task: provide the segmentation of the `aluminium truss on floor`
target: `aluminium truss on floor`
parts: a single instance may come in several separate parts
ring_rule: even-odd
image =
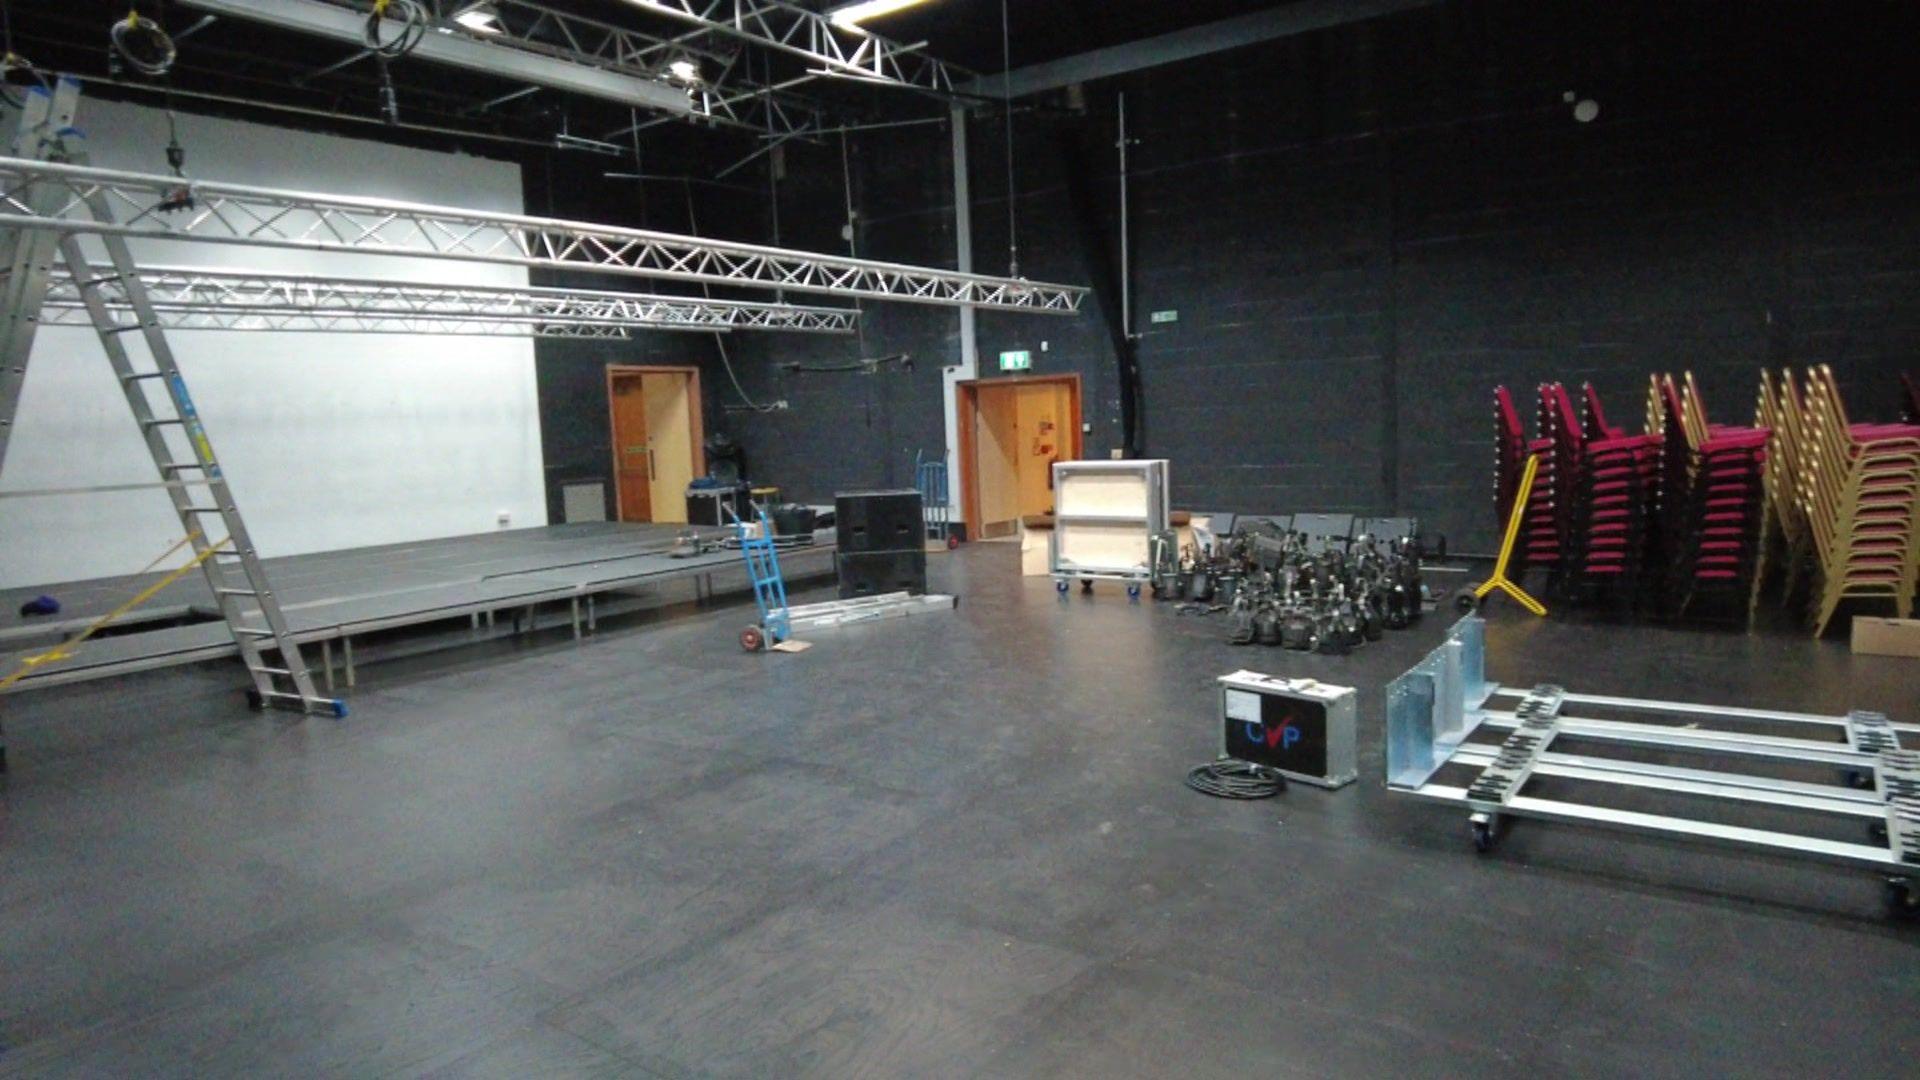
[[[576,289],[438,284],[237,270],[144,266],[138,272],[166,329],[196,329],[456,334],[625,339],[633,328],[722,332],[745,329],[832,334],[852,334],[859,314],[856,309]],[[91,326],[78,283],[63,270],[55,270],[47,287],[44,324]],[[102,283],[108,309],[125,325],[133,318],[123,288],[107,264],[93,263],[88,272]]]
[[[1901,735],[1920,736],[1920,724],[1892,722],[1882,714],[1858,711],[1838,716],[1578,693],[1548,684],[1521,691],[1485,679],[1485,623],[1470,615],[1457,622],[1441,645],[1387,687],[1387,780],[1390,790],[1467,808],[1474,846],[1489,851],[1501,818],[1534,818],[1748,848],[1882,872],[1888,879],[1890,904],[1903,916],[1920,909],[1912,880],[1920,874],[1920,753],[1902,746]],[[1799,812],[1854,824],[1863,835],[1859,842],[1729,823],[1727,811],[1754,807]],[[1608,792],[1625,789],[1679,796],[1681,804],[1702,813],[1655,813],[1609,805]],[[1572,790],[1595,795],[1593,799],[1533,794],[1526,789],[1533,778],[1580,782]],[[1724,764],[1729,761],[1831,777],[1829,782],[1789,779]],[[1465,784],[1435,778],[1451,766],[1474,770]],[[1582,708],[1635,717],[1630,720],[1581,717],[1572,711]],[[1482,728],[1504,734],[1499,744],[1468,740]],[[1588,747],[1577,753],[1556,744],[1563,738]],[[1794,732],[1790,735],[1754,733],[1755,726]],[[1667,763],[1698,758],[1698,767]],[[1494,701],[1517,699],[1510,709]]]
[[[369,198],[302,192],[113,170],[49,161],[0,156],[0,227],[47,229],[159,240],[185,240],[313,251],[406,256],[622,275],[942,305],[1074,315],[1089,290],[1084,288],[595,224]]]

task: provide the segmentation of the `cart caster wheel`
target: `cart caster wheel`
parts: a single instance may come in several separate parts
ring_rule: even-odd
[[[251,689],[246,691],[246,703],[248,708],[253,711],[264,711],[265,705],[265,699],[258,690]]]
[[[740,630],[739,641],[743,649],[748,652],[757,652],[763,649],[765,645],[765,636],[761,629],[757,627],[750,626]]]
[[[949,550],[955,550],[959,546],[960,542],[957,536],[953,535],[949,535],[946,539],[946,545]]]
[[[1490,852],[1495,844],[1494,828],[1490,822],[1471,822],[1471,837],[1473,846],[1476,852],[1484,854]]]
[[[1090,595],[1093,590],[1093,582],[1089,579],[1084,579],[1080,581],[1080,590],[1082,594]]]
[[[1069,589],[1069,582],[1064,579],[1055,581],[1056,591],[1061,594],[1067,593]]]
[[[1920,892],[1916,892],[1910,880],[1903,878],[1888,878],[1885,885],[1884,897],[1889,915],[1893,918],[1905,921],[1913,921],[1920,920]]]
[[[1455,593],[1453,597],[1453,604],[1457,611],[1463,614],[1471,614],[1479,607],[1480,599],[1476,596],[1473,588],[1463,588]]]
[[[330,702],[330,714],[337,719],[346,719],[349,715],[349,705],[343,700],[335,699]]]
[[[1132,599],[1138,599],[1142,591],[1140,585],[1136,583],[1132,583],[1127,586],[1126,591],[1127,596]]]
[[[1872,775],[1864,770],[1847,770],[1844,777],[1847,786],[1857,790],[1867,790],[1873,788]]]
[[[1889,842],[1889,834],[1887,825],[1885,821],[1873,821],[1868,823],[1867,830],[1868,836],[1873,842],[1883,844]]]

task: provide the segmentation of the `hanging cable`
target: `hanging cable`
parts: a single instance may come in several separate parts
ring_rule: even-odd
[[[1010,26],[1007,0],[1001,0],[1003,59],[1002,85],[1003,111],[1005,137],[1009,238],[1009,277],[1019,278],[1014,149],[1013,114],[1011,98]]]
[[[840,132],[840,151],[843,179],[843,191],[846,219],[844,239],[848,242],[849,257],[858,258],[856,217],[852,194],[847,131]],[[867,355],[864,332],[865,323],[863,303],[860,298],[855,297],[855,323],[856,345],[861,356]]]
[[[762,405],[753,401],[739,381],[732,367],[723,332],[715,331],[713,335],[717,351],[728,379],[748,410],[758,413],[766,413],[777,411],[778,407],[774,405]],[[690,232],[696,235],[700,233],[690,181],[685,187]],[[701,287],[704,297],[711,299],[710,285],[703,281]],[[722,405],[731,412],[738,407]]]

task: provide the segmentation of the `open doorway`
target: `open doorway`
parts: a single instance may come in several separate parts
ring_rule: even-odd
[[[617,520],[625,522],[686,523],[685,492],[691,480],[705,473],[703,421],[698,369],[692,367],[608,366],[607,373],[615,479]]]
[[[970,537],[980,540],[1014,534],[1019,517],[1053,512],[1051,466],[1054,461],[1079,459],[1082,455],[1081,386],[1078,374],[960,381],[956,383],[962,504]]]

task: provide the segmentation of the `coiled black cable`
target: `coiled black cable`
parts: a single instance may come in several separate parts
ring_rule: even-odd
[[[376,55],[389,58],[403,58],[416,47],[427,32],[431,19],[428,10],[416,0],[376,0],[364,28],[363,37],[365,46]],[[385,18],[401,23],[400,31],[390,38],[382,37],[382,23]]]
[[[1275,796],[1285,787],[1285,778],[1269,767],[1231,759],[1221,759],[1189,770],[1185,779],[1186,785],[1195,790],[1215,797],[1233,799],[1257,799]]]
[[[110,41],[120,60],[137,73],[151,77],[166,75],[177,57],[176,45],[157,22],[140,15],[137,11],[130,11],[126,18],[114,23],[110,31]]]

